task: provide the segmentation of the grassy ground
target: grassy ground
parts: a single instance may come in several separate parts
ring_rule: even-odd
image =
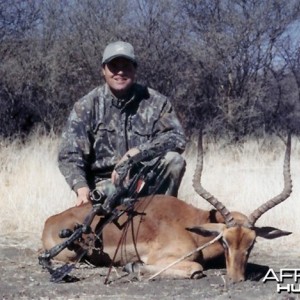
[[[75,204],[75,196],[68,187],[58,169],[56,160],[57,154],[58,138],[54,136],[41,137],[33,134],[24,145],[17,140],[11,142],[0,140],[0,230],[1,234],[20,235],[34,235],[39,238],[46,218]],[[251,140],[240,146],[227,146],[224,140],[216,143],[205,141],[205,153],[203,177],[203,185],[231,210],[239,210],[246,214],[250,213],[261,204],[279,193],[283,186],[282,170],[285,147],[283,141],[277,137],[269,137],[268,139],[259,141]],[[300,213],[299,197],[300,193],[300,183],[298,179],[300,175],[300,144],[298,139],[293,138],[292,145],[291,169],[294,186],[292,196],[287,200],[261,217],[257,224],[277,227],[294,232],[291,236],[283,238],[281,242],[271,245],[295,247],[299,241],[300,224],[297,220]],[[207,208],[211,207],[194,192],[191,184],[195,163],[195,143],[191,141],[184,155],[187,160],[187,170],[180,189],[179,197],[198,207]]]

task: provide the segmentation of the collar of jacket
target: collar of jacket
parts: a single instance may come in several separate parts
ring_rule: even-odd
[[[139,98],[138,95],[136,88],[136,83],[135,85],[134,83],[129,92],[125,98],[117,98],[111,91],[108,85],[106,83],[105,86],[105,93],[109,98],[110,96],[112,105],[113,106],[121,110],[121,112],[122,112]]]

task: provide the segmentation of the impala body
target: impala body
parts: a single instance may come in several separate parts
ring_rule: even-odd
[[[128,225],[121,248],[117,253],[114,263],[117,265],[124,265],[130,262],[141,260],[150,271],[156,272],[165,266],[201,245],[211,240],[210,236],[206,237],[185,229],[195,225],[206,224],[213,222],[221,222],[224,220],[220,213],[213,211],[204,211],[196,208],[174,197],[161,195],[156,195],[152,197],[143,198],[136,204],[135,211],[141,214],[134,217],[132,222]],[[46,222],[42,238],[45,249],[49,249],[56,245],[62,241],[59,237],[60,230],[66,228],[73,229],[77,223],[81,224],[84,218],[91,209],[91,205],[88,204],[83,207],[77,207],[71,208],[57,215],[50,217]],[[168,275],[179,277],[189,278],[195,273],[202,273],[204,262],[220,255],[224,252],[221,243],[215,243],[205,249],[201,252],[176,265],[168,271]],[[111,223],[104,228],[103,235],[103,243],[104,247],[103,252],[95,250],[86,258],[96,265],[108,265],[113,257],[118,243],[123,233],[115,224]],[[71,261],[77,259],[77,252],[75,250],[69,250],[65,249],[55,258],[64,261]],[[92,224],[92,230],[94,230],[99,221],[100,217],[96,217]],[[123,215],[119,220],[120,225],[126,222],[127,216]],[[86,240],[90,240],[87,234]]]
[[[83,248],[89,250],[85,258],[94,264],[100,266],[106,266],[111,263],[119,243],[120,248],[115,257],[113,263],[117,265],[123,265],[140,261],[144,263],[140,271],[153,273],[157,272],[198,247],[205,244],[220,233],[222,233],[220,240],[174,265],[161,274],[169,277],[194,278],[201,277],[205,263],[224,254],[226,263],[227,275],[234,282],[245,280],[245,270],[249,255],[254,245],[257,236],[268,238],[276,238],[291,233],[270,227],[258,228],[254,224],[261,215],[276,205],[287,199],[291,192],[292,186],[290,175],[290,148],[291,140],[289,135],[284,163],[284,188],[281,194],[269,200],[247,217],[239,212],[231,212],[219,201],[201,186],[201,176],[203,165],[202,137],[198,144],[198,160],[193,185],[198,194],[212,204],[216,208],[211,210],[202,210],[174,197],[162,195],[157,195],[141,198],[135,205],[134,210],[137,214],[121,230],[113,223],[106,225],[103,231],[103,236],[96,238],[92,233],[84,235],[82,240],[59,253],[55,259],[67,262],[77,260]],[[90,203],[84,206],[71,208],[61,213],[48,218],[45,224],[42,239],[45,250],[50,249],[63,241],[59,236],[60,231],[67,228],[73,230],[76,224],[81,224],[91,208]],[[92,231],[96,231],[101,216],[97,216],[92,223]],[[118,224],[125,224],[128,215],[124,215],[119,219]],[[103,249],[97,247],[99,239],[103,242]]]

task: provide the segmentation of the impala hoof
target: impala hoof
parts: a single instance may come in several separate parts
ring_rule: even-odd
[[[200,279],[206,276],[204,274],[202,271],[197,271],[195,272],[191,275],[191,279]]]
[[[128,263],[124,266],[122,270],[125,272],[130,273],[135,273],[139,272],[141,267],[144,264],[141,262],[131,262],[129,263]]]

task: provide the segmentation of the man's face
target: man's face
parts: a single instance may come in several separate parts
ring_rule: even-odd
[[[104,65],[102,69],[105,80],[114,95],[119,98],[126,96],[127,93],[134,82],[136,72],[136,68],[133,63],[133,62],[125,58],[119,57],[112,60],[108,63]]]

